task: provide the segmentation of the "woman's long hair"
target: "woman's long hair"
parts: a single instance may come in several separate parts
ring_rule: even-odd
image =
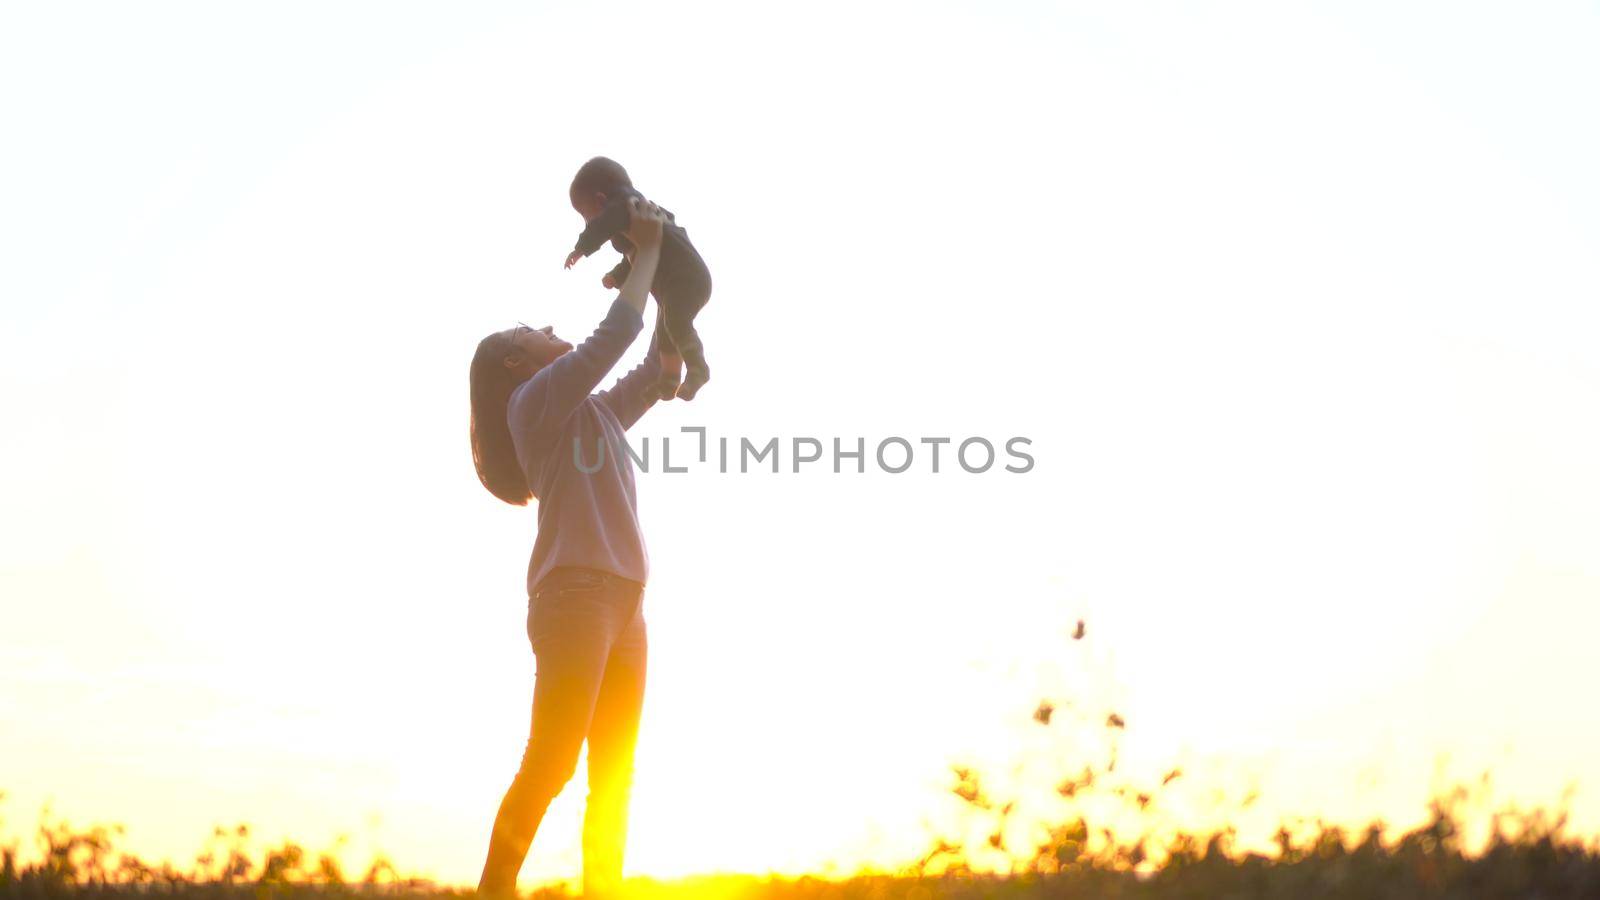
[[[496,332],[480,341],[471,364],[469,380],[471,405],[470,434],[473,460],[479,479],[490,493],[509,504],[525,507],[532,494],[516,455],[507,421],[507,408],[510,395],[520,381],[502,362],[506,354],[515,351],[515,347]]]

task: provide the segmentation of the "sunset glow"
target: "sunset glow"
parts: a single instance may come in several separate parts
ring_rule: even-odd
[[[579,220],[564,196],[576,164],[604,152],[689,228],[717,276],[699,325],[717,376],[694,402],[658,405],[634,433],[688,452],[694,435],[781,442],[781,471],[642,473],[639,512],[649,544],[649,674],[627,855],[629,874],[850,871],[914,859],[957,820],[952,764],[1048,786],[1117,746],[1120,774],[1146,785],[1179,768],[1160,813],[1200,829],[1233,821],[1262,841],[1286,814],[1407,824],[1421,817],[1432,786],[1490,771],[1499,797],[1554,803],[1571,784],[1574,825],[1600,830],[1600,722],[1586,706],[1600,624],[1600,323],[1599,12],[1584,3],[1529,7],[1114,4],[702,6],[620,3],[597,8],[321,6],[317,9],[11,7],[0,13],[0,108],[14,137],[2,142],[0,444],[0,839],[28,833],[43,805],[74,822],[122,822],[140,852],[187,861],[216,825],[249,822],[257,839],[342,847],[353,868],[380,851],[410,873],[475,884],[491,820],[526,740],[533,677],[523,584],[535,520],[483,492],[467,451],[467,365],[478,338],[521,320],[578,341],[606,310],[611,251],[562,271]],[[1003,454],[990,471],[834,467],[833,444],[892,438],[986,438]],[[583,767],[540,827],[522,876],[524,886],[578,872]],[[1006,439],[1027,437],[1031,471],[1004,471]],[[793,472],[790,439],[816,437],[823,457]]]

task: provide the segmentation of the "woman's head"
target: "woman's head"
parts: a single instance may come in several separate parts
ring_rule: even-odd
[[[519,326],[490,334],[480,341],[471,364],[469,379],[470,383],[471,418],[469,428],[474,464],[481,482],[494,496],[514,505],[525,505],[532,495],[515,453],[507,421],[507,404],[514,389],[558,357],[573,349],[571,344],[556,337],[549,326],[539,329]]]

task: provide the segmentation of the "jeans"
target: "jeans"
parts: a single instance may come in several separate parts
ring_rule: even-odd
[[[530,596],[527,629],[536,664],[530,731],[522,761],[497,813],[479,892],[488,896],[512,896],[516,878],[547,807],[574,774],[582,744],[588,739],[588,794],[582,836],[584,897],[604,896],[620,886],[635,746],[644,693],[647,647],[642,584],[603,571],[561,566],[544,577]]]

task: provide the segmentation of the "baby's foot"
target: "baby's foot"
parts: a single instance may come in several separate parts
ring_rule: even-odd
[[[682,385],[677,388],[676,397],[685,400],[692,400],[700,389],[709,379],[709,369],[696,367],[689,369]]]

